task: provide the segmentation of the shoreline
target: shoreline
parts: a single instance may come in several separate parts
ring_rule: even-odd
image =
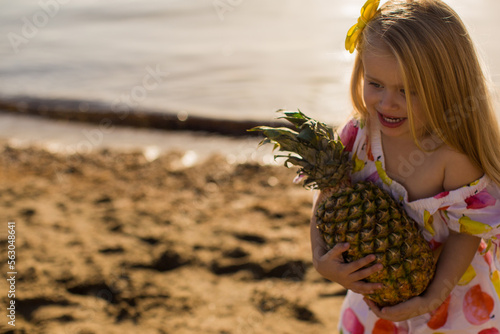
[[[234,137],[199,131],[168,131],[156,129],[138,128],[127,126],[117,126],[101,127],[96,124],[63,120],[55,120],[39,116],[22,114],[4,113],[0,111],[0,141],[8,144],[14,147],[25,148],[32,146],[42,148],[50,152],[60,154],[81,154],[95,152],[105,149],[110,149],[123,152],[143,152],[149,160],[153,160],[160,155],[169,152],[182,152],[186,157],[184,161],[187,166],[202,162],[205,159],[213,155],[218,154],[225,156],[228,162],[237,163],[254,162],[260,164],[275,164],[271,147],[257,147],[261,139],[257,136],[239,137]]]

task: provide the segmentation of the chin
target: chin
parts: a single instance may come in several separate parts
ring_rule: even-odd
[[[397,137],[401,138],[402,137],[406,137],[411,138],[411,133],[409,129],[400,129],[402,128],[396,129],[388,129],[381,126],[380,127],[382,134],[383,134],[388,137]]]

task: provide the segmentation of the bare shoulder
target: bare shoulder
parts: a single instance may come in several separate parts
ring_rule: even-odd
[[[448,147],[442,147],[442,157],[444,164],[444,174],[443,187],[445,191],[453,190],[466,185],[480,178],[484,175],[484,172],[471,161],[469,157]]]

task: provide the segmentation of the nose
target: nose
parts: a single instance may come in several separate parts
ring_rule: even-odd
[[[399,106],[398,103],[397,98],[398,98],[397,94],[388,90],[384,90],[381,94],[380,98],[379,105],[381,111],[393,111],[397,110]]]

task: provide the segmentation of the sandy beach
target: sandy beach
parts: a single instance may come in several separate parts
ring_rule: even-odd
[[[16,233],[16,327],[9,326],[5,315],[0,326],[2,333],[279,333],[335,333],[344,289],[321,278],[311,265],[308,224],[312,193],[291,182],[296,172],[279,166],[259,163],[259,158],[243,159],[231,154],[232,149],[241,151],[242,143],[228,138],[205,137],[227,143],[226,150],[206,151],[201,134],[162,134],[174,136],[177,143],[182,136],[191,136],[192,142],[186,141],[189,151],[163,146],[152,155],[145,133],[137,134],[136,146],[122,147],[116,144],[125,138],[134,141],[126,132],[135,130],[119,129],[104,136],[102,143],[88,152],[71,154],[53,147],[57,123],[45,124],[46,132],[42,139],[30,141],[29,126],[45,121],[29,118],[15,121],[29,131],[3,134],[0,150],[0,220],[3,226],[0,231],[2,273],[7,274],[8,221],[14,221]],[[2,306],[9,302],[7,285],[2,282]],[[73,133],[82,133],[87,125],[62,124],[66,127],[75,126]],[[243,142],[248,146],[256,144],[254,138]]]

